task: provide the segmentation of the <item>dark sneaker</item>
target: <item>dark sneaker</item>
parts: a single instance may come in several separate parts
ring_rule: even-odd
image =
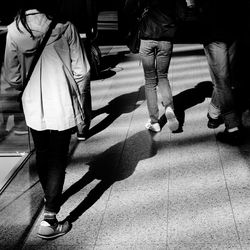
[[[213,129],[217,128],[224,123],[223,119],[220,115],[219,117],[215,119],[210,117],[209,114],[207,115],[208,119],[207,127]]]
[[[217,140],[223,143],[226,143],[232,145],[239,145],[243,143],[243,139],[241,131],[239,130],[233,132],[229,132],[226,130],[223,132],[219,132],[216,136]]]
[[[47,221],[43,220],[40,224],[40,226],[37,233],[38,237],[45,239],[54,239],[67,233],[71,228],[71,224],[67,221],[63,222],[59,222],[54,225],[49,224]]]

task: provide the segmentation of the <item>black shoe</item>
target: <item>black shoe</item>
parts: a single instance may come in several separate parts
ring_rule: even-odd
[[[224,123],[223,119],[220,115],[218,118],[214,119],[209,116],[209,114],[207,115],[208,119],[207,127],[213,129],[214,129],[218,127]]]
[[[233,132],[228,132],[225,128],[225,130],[224,132],[220,132],[216,135],[216,139],[221,142],[224,143],[226,143],[232,145],[239,145],[243,143],[243,139],[242,132],[239,130],[237,130]]]

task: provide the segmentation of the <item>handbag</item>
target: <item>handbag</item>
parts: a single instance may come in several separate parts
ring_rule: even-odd
[[[31,63],[30,67],[28,71],[28,73],[22,84],[22,89],[20,93],[18,95],[18,101],[20,105],[20,110],[23,111],[22,102],[22,96],[25,89],[29,81],[33,71],[40,56],[41,55],[44,48],[45,47],[48,40],[52,32],[52,31],[56,24],[56,21],[53,19],[51,22],[49,27],[41,43],[37,49],[35,53],[34,57]]]
[[[141,24],[143,19],[146,15],[147,11],[148,13],[148,8],[145,8],[142,13],[141,16],[136,19],[136,23],[133,27],[129,32],[127,36],[126,43],[126,44],[131,52],[135,54],[138,53],[139,53],[140,45],[140,34]]]
[[[126,41],[127,46],[131,52],[135,54],[138,53],[139,53],[140,43],[140,37],[139,28],[137,26],[139,25],[137,25],[128,33],[127,38],[127,43]]]

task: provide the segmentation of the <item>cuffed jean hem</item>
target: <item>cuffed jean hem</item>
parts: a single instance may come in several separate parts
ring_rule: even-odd
[[[240,125],[240,119],[238,115],[237,116],[236,112],[232,112],[233,111],[223,114],[224,119],[225,123],[225,125],[226,129],[230,129],[232,128],[239,127]]]
[[[218,118],[221,114],[221,113],[220,109],[213,105],[213,103],[210,103],[208,108],[208,112],[209,116],[213,119],[218,119]]]

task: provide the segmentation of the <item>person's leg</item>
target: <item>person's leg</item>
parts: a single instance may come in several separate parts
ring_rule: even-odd
[[[86,80],[84,85],[83,88],[82,96],[84,113],[84,119],[83,123],[82,123],[77,126],[78,130],[77,136],[78,140],[85,140],[88,136],[89,129],[90,127],[92,112],[92,105],[91,90],[90,71],[86,77]]]
[[[34,144],[36,156],[36,165],[40,182],[42,186],[44,192],[46,197],[46,192],[47,180],[48,174],[47,174],[49,166],[48,164],[49,152],[49,141],[50,131],[48,130],[42,131],[38,131],[31,128],[30,129]]]
[[[45,211],[53,213],[58,213],[60,208],[60,200],[64,182],[65,174],[65,170],[67,163],[67,158],[68,150],[71,134],[71,130],[61,131],[46,130],[44,131],[37,131],[31,128],[31,131],[35,147],[36,153],[36,161],[38,172],[39,178],[45,194]]]
[[[26,124],[24,114],[21,112],[17,112],[15,113],[14,114],[14,125],[13,130],[16,135],[27,135],[28,133],[28,128]]]
[[[214,51],[214,45],[212,44],[208,44],[204,45],[204,51],[208,62],[208,66],[209,70],[213,85],[213,91],[208,109],[208,116],[212,118],[213,119],[218,119],[221,114],[221,111],[220,104],[215,83],[215,79],[216,67],[217,67],[215,63],[214,62],[214,53],[217,53],[215,49]]]
[[[173,101],[172,92],[169,81],[168,77],[168,73],[171,57],[172,55],[173,45],[171,42],[165,41],[160,41],[159,43],[158,41],[158,46],[156,52],[156,65],[157,71],[158,85],[159,89],[162,99],[162,103],[165,108],[169,106],[173,108]]]
[[[165,109],[165,113],[167,120],[167,125],[171,131],[175,131],[179,128],[179,123],[175,116],[173,102],[172,92],[169,81],[168,76],[168,72],[171,58],[172,54],[173,46],[172,42],[168,41],[159,41],[158,44],[156,51],[156,64],[158,83],[159,90],[162,98],[162,103]]]
[[[65,176],[65,170],[67,163],[67,159],[68,151],[71,135],[71,130],[60,131],[54,131],[48,130],[42,131],[38,131],[31,129],[31,131],[36,151],[36,156],[39,178],[43,188],[45,196],[45,205],[44,216],[43,220],[40,225],[38,232],[39,237],[47,239],[51,239],[62,235],[66,233],[70,230],[70,224],[66,221],[62,223],[58,222],[56,216],[60,209],[61,201],[61,197]]]
[[[140,53],[140,57],[141,57],[145,80],[145,92],[147,103],[148,110],[150,119],[152,123],[158,123],[159,111],[158,107],[157,88],[157,77],[156,73],[155,56],[155,47],[157,46],[157,42],[152,40],[141,40]]]
[[[211,97],[210,103],[208,107],[208,109],[207,116],[208,120],[207,124],[208,128],[214,129],[218,127],[224,123],[224,120],[221,114],[220,102],[218,96],[217,91],[215,87],[215,77],[212,63],[213,59],[213,45],[209,44],[205,45],[204,46],[204,51],[207,58],[209,70],[213,85],[213,91]]]
[[[48,163],[49,167],[47,171],[46,195],[46,202],[45,209],[48,211],[59,212],[61,203],[61,197],[65,176],[65,171],[67,164],[69,146],[71,135],[71,130],[59,131],[54,131],[50,131],[49,144],[49,152],[48,156],[49,158]]]
[[[235,107],[235,103],[232,91],[231,81],[230,74],[230,65],[228,51],[228,44],[221,42],[213,42],[204,46],[212,79],[214,82],[214,91],[211,102],[212,107],[215,114],[217,108],[217,114],[221,113],[224,117],[225,123],[227,129],[233,128],[239,126],[239,119],[236,113]],[[212,113],[210,106],[210,111],[212,115]]]
[[[229,49],[232,44],[220,42],[214,42],[205,46],[205,50],[207,55],[208,63],[213,76],[214,84],[214,91],[219,102],[220,111],[225,123],[226,128],[224,132],[219,132],[216,137],[219,141],[230,144],[235,145],[242,143],[242,137],[241,133],[239,129],[240,125],[240,119],[237,110],[234,96],[233,91],[232,74],[231,70],[232,70],[230,63],[232,62],[234,55],[235,51]]]
[[[84,87],[83,94],[83,106],[85,114],[84,125],[85,123],[84,131],[88,131],[90,126],[92,113],[92,104],[91,89],[90,72],[87,77],[88,78]]]

